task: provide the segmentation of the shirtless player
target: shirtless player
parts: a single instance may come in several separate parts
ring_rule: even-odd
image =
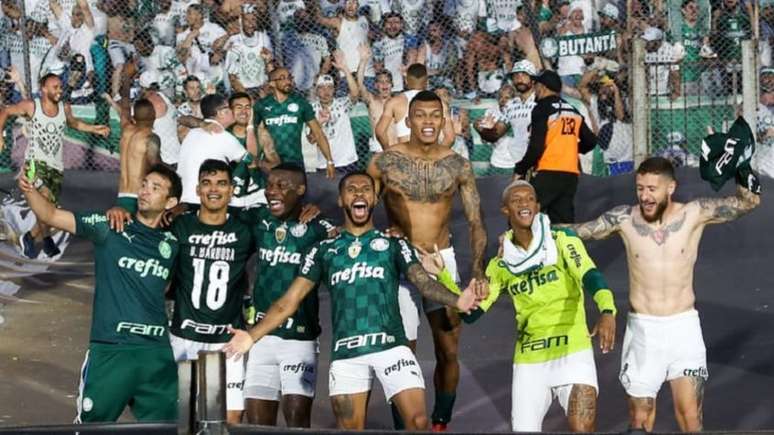
[[[480,200],[470,162],[447,147],[439,146],[438,139],[445,121],[441,99],[433,92],[421,91],[413,99],[408,108],[409,115],[406,123],[410,130],[410,139],[374,156],[369,164],[368,172],[378,183],[385,196],[385,203],[391,223],[399,228],[414,245],[425,250],[433,250],[437,244],[451,273],[458,280],[454,251],[451,245],[449,225],[454,195],[459,190],[466,219],[469,223],[473,257],[472,274],[474,278],[483,278],[483,258],[486,246],[486,234],[480,212]],[[446,310],[440,305],[432,305],[426,301],[424,306],[433,334],[437,364],[434,376],[436,398],[432,417],[434,430],[443,430],[451,417],[459,375],[457,352],[460,329],[459,318],[453,310]],[[419,320],[417,309],[412,303],[408,288],[402,285],[400,295],[402,316],[408,340],[416,341]]]
[[[655,399],[662,382],[669,381],[673,396],[677,421],[682,431],[695,432],[702,429],[702,409],[704,385],[707,379],[706,352],[697,311],[694,307],[693,277],[699,242],[705,225],[731,221],[749,212],[761,203],[759,196],[738,185],[736,196],[717,198],[700,198],[687,203],[673,202],[672,197],[677,185],[671,163],[665,159],[657,157],[645,160],[637,169],[636,184],[639,206],[617,206],[593,221],[569,226],[583,239],[603,239],[615,233],[619,233],[625,243],[629,271],[631,312],[628,317],[622,352],[620,379],[629,397],[630,427],[652,431],[655,419]],[[664,344],[663,336],[670,336],[669,345]]]
[[[392,97],[384,104],[382,114],[374,128],[374,135],[385,150],[390,147],[388,132],[394,127],[397,138],[396,143],[402,143],[409,142],[410,134],[410,127],[407,121],[411,101],[420,92],[428,88],[428,76],[427,69],[424,65],[415,63],[409,66],[406,71],[406,90]],[[443,119],[442,126],[442,139],[438,141],[441,145],[449,147],[454,143],[455,135],[449,107],[442,102],[442,114]]]
[[[121,87],[121,98],[118,103],[112,102],[108,94],[102,97],[119,112],[121,127],[120,150],[120,170],[117,205],[133,215],[137,210],[137,200],[142,181],[148,168],[160,162],[160,152],[161,142],[159,136],[152,132],[156,114],[153,104],[147,99],[136,100],[130,113],[130,101],[128,97],[128,88],[124,83]]]

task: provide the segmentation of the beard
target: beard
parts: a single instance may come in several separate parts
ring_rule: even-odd
[[[657,203],[655,212],[654,212],[653,216],[647,216],[643,208],[642,204],[640,204],[640,213],[644,220],[649,223],[660,221],[668,205],[668,201],[666,199],[658,203]]]
[[[352,212],[352,206],[348,206],[344,208],[344,210],[353,226],[360,227],[365,226],[371,219],[374,208],[373,206],[367,207],[368,213],[365,220],[361,223],[357,223],[354,218]]]
[[[524,93],[530,90],[531,89],[531,85],[526,84],[522,83],[517,83],[515,86],[516,90],[520,93]]]

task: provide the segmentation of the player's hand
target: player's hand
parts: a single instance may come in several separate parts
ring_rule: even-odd
[[[402,238],[406,235],[404,233],[399,227],[395,226],[391,226],[385,230],[385,234],[390,237],[395,238]]]
[[[334,179],[335,175],[335,167],[333,163],[329,162],[326,166],[326,178],[329,179]]]
[[[476,279],[476,285],[475,289],[477,300],[480,302],[484,300],[489,297],[489,283],[487,279]]]
[[[108,210],[105,214],[108,220],[109,226],[114,231],[119,233],[124,231],[125,224],[132,222],[132,217],[130,213],[123,208],[118,206],[114,206]]]
[[[29,180],[26,175],[27,169],[26,163],[24,167],[19,175],[17,183],[20,190],[24,193],[28,193],[35,190],[34,184],[33,180]]]
[[[455,308],[459,311],[468,314],[473,310],[477,308],[480,302],[477,296],[476,286],[477,281],[474,277],[468,285],[460,295],[457,300],[456,306]]]
[[[432,275],[437,276],[442,272],[445,266],[444,261],[438,250],[437,244],[434,244],[434,252],[430,253],[423,249],[417,246],[415,247],[420,255],[420,262],[425,271]]]
[[[179,204],[174,207],[165,211],[162,215],[161,222],[161,227],[168,228],[177,217],[182,214],[186,212],[188,208],[186,204]]]
[[[306,224],[310,222],[315,218],[320,215],[321,211],[316,204],[303,204],[299,217],[299,223]]]
[[[229,325],[228,328],[228,333],[233,334],[233,336],[229,342],[222,348],[222,352],[226,353],[226,357],[235,360],[248,352],[254,343],[252,338],[247,331],[239,329],[235,329]]]
[[[614,350],[616,325],[615,317],[613,314],[605,313],[606,314],[601,314],[590,335],[592,337],[599,335],[600,348],[604,354]]]
[[[105,138],[109,136],[110,132],[110,128],[108,126],[104,125],[96,125],[92,127],[92,133],[96,134]]]

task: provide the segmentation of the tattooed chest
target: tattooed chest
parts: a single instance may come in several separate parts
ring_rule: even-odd
[[[683,230],[686,219],[686,213],[684,212],[673,221],[658,227],[654,227],[648,224],[639,216],[630,220],[634,232],[640,237],[649,239],[654,242],[659,246],[665,246],[670,239],[684,238],[685,235]]]
[[[407,159],[403,159],[397,164],[391,164],[388,170],[383,169],[384,181],[388,190],[401,195],[412,201],[423,202],[437,202],[454,194],[457,188],[457,179],[460,171],[444,160],[438,161]]]

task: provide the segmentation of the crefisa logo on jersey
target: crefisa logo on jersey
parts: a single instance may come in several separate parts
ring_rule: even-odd
[[[389,247],[389,243],[386,239],[382,238],[376,238],[370,242],[370,248],[375,251],[380,252],[386,251]]]
[[[357,279],[365,278],[384,279],[384,268],[379,266],[370,266],[363,262],[359,262],[348,268],[334,272],[330,279],[331,286],[341,283],[345,283],[352,284]]]

